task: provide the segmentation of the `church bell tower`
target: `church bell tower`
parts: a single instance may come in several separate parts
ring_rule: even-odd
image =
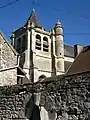
[[[63,74],[64,72],[64,48],[63,33],[63,29],[61,24],[58,20],[55,26],[50,32],[46,31],[42,25],[40,23],[36,13],[34,9],[26,22],[23,27],[20,28],[13,32],[12,39],[12,44],[13,46],[20,55],[20,57],[19,66],[26,72],[26,76],[30,81],[31,82],[35,82],[43,80],[44,78],[53,76]]]

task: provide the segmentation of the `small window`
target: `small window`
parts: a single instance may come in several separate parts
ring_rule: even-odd
[[[48,52],[48,47],[49,47],[48,43],[48,39],[49,38],[45,37],[43,39],[43,51]]]
[[[36,37],[36,49],[41,50],[41,36],[37,34]]]

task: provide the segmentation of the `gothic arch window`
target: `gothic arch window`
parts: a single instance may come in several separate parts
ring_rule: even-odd
[[[41,36],[37,34],[36,37],[36,49],[41,50]]]
[[[22,52],[24,52],[27,48],[27,42],[26,35],[23,35],[22,40]]]
[[[21,53],[21,38],[18,38],[17,41],[17,52],[20,53]]]
[[[48,38],[47,37],[43,37],[43,51],[48,52],[48,46],[49,48],[48,42]]]

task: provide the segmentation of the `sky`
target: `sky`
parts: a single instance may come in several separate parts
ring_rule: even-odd
[[[65,44],[76,45],[74,44],[79,44],[84,46],[90,44],[90,0],[17,0],[18,1],[14,3],[5,7],[4,5],[5,5],[14,1],[16,0],[1,0],[0,1],[0,31],[2,31],[6,38],[10,41],[9,38],[11,35],[12,31],[13,31],[24,25],[31,13],[33,8],[34,8],[41,23],[44,27],[47,31],[48,30],[54,27],[57,20],[61,20],[60,21],[62,24],[64,31],[64,38]]]

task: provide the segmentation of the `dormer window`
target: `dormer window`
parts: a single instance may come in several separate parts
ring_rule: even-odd
[[[48,52],[48,47],[49,47],[48,43],[48,39],[49,38],[45,37],[43,39],[43,51]]]
[[[41,36],[37,34],[36,37],[36,49],[41,50]]]

